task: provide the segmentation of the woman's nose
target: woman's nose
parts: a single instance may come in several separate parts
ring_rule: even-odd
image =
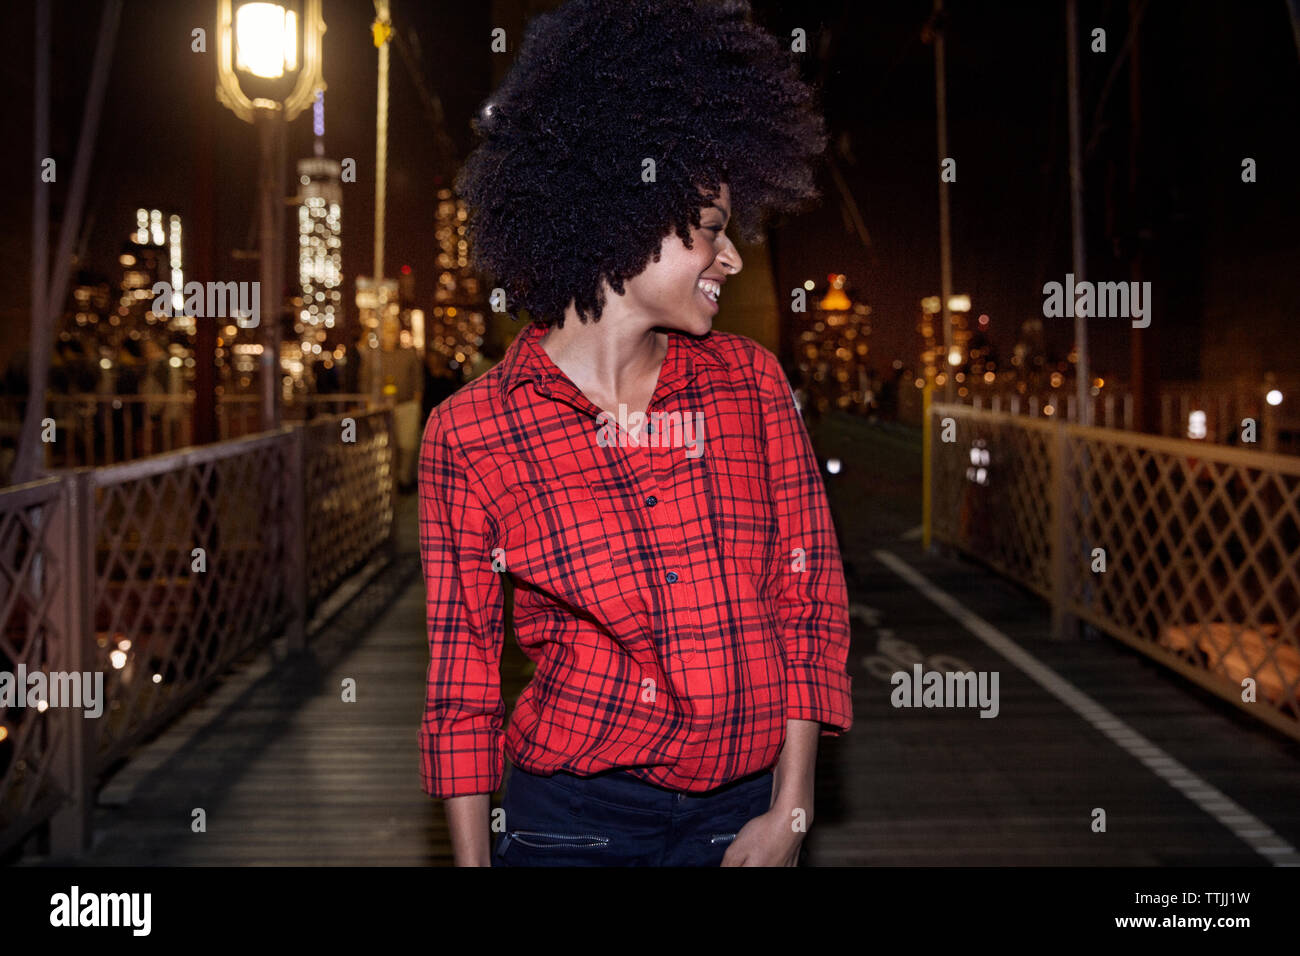
[[[743,267],[743,261],[739,253],[734,244],[728,241],[727,247],[723,252],[719,254],[719,259],[727,273],[733,275],[739,273]]]

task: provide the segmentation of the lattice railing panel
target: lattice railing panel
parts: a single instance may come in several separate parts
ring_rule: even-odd
[[[0,491],[0,669],[16,679],[20,670],[30,673],[74,670],[69,665],[70,636],[67,609],[70,602],[66,548],[67,490],[58,479],[46,479]],[[67,722],[57,719],[54,709],[26,706],[0,706],[0,851],[25,833],[23,822],[39,818],[67,798],[53,771],[54,758],[68,729]],[[28,687],[19,684],[14,690],[27,702]]]
[[[98,664],[106,673],[105,689],[109,704],[99,729],[100,760],[110,759],[188,702],[190,696],[243,651],[283,623],[287,612],[283,570],[288,560],[285,517],[288,511],[286,471],[293,438],[286,434],[275,434],[96,471],[94,628]],[[198,569],[196,549],[201,549],[206,570]]]
[[[58,843],[75,853],[87,828],[96,775],[190,704],[214,677],[250,648],[283,629],[291,644],[302,637],[305,618],[302,561],[313,603],[390,541],[395,517],[391,410],[355,414],[355,441],[344,441],[339,417],[104,468],[73,472],[0,492],[0,671],[95,671],[103,675],[103,715],[84,724],[29,709],[0,709],[0,853],[71,801],[74,812],[54,817]]]
[[[1066,519],[1067,547],[1080,571],[1067,577],[1070,611],[1177,667],[1229,698],[1240,701],[1245,677],[1257,682],[1257,707],[1273,708],[1275,718],[1296,725],[1300,717],[1300,460],[1098,429],[1071,429],[1066,480],[1083,494],[1071,495]],[[1091,571],[1093,548],[1105,549],[1106,573]]]
[[[1055,601],[1054,625],[1067,613],[1095,625],[1290,734],[1300,738],[1300,459],[1117,430],[1060,425],[948,405],[931,407],[932,528],[935,535]],[[971,449],[987,450],[986,486],[971,480]],[[956,422],[955,442],[942,442],[942,422],[947,416]],[[1243,681],[1253,680],[1255,701],[1243,701]]]
[[[379,411],[331,418],[306,425],[304,453],[305,493],[305,516],[307,527],[307,601],[313,606],[347,576],[367,561],[391,534],[395,513],[393,490],[394,445],[390,411]],[[355,421],[355,442],[345,441],[344,418]]]
[[[1009,415],[975,411],[966,406],[936,405],[931,408],[931,447],[933,475],[932,519],[934,536],[976,557],[1015,580],[1046,596],[1051,583],[1052,484],[1054,425]],[[955,428],[954,442],[944,442],[944,421],[951,417]]]

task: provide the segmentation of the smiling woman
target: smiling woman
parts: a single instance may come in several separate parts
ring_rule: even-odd
[[[599,320],[605,297],[602,279],[616,295],[656,255],[665,236],[673,233],[688,251],[701,235],[711,242],[720,235],[733,200],[739,235],[758,242],[766,214],[794,210],[817,198],[812,161],[825,149],[826,133],[811,89],[800,80],[795,62],[776,39],[754,25],[743,0],[640,2],[633,0],[578,0],[531,22],[513,70],[479,112],[476,127],[484,139],[461,171],[455,186],[470,208],[469,244],[476,266],[501,284],[512,316],[524,311],[537,323],[562,325],[571,301],[582,321]],[[700,215],[727,183],[725,207],[702,225]]]
[[[504,290],[509,312],[531,316],[500,364],[439,405],[426,423],[420,458],[420,534],[427,592],[430,662],[420,739],[424,790],[445,800],[456,862],[463,865],[794,865],[811,818],[817,739],[851,728],[847,592],[824,488],[787,381],[775,356],[747,337],[711,330],[728,281],[744,267],[727,228],[757,240],[765,215],[815,199],[812,162],[826,144],[822,123],[788,53],[754,23],[741,0],[575,0],[531,23],[513,70],[479,116],[482,139],[456,184],[469,206],[469,242],[477,266]],[[499,678],[505,576],[513,583],[513,632],[536,669],[505,728]],[[489,797],[504,783],[504,829],[490,846]]]

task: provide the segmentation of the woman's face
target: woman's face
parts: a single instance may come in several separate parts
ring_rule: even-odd
[[[720,306],[710,291],[721,297],[726,278],[739,272],[743,265],[741,257],[725,232],[731,213],[731,201],[728,185],[724,183],[714,204],[702,207],[701,224],[692,231],[692,248],[688,250],[674,230],[662,241],[659,261],[652,261],[642,273],[625,283],[625,302],[634,312],[651,317],[649,325],[701,335],[709,331]]]

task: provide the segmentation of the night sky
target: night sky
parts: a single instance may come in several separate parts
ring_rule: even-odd
[[[1300,62],[1285,2],[1142,2],[1142,111],[1138,201],[1129,201],[1130,83],[1124,67],[1107,83],[1128,29],[1129,2],[1080,2],[1080,32],[1107,28],[1107,54],[1081,53],[1084,139],[1096,141],[1086,164],[1089,278],[1127,281],[1132,251],[1143,252],[1143,276],[1153,282],[1167,377],[1214,376],[1237,352],[1245,369],[1266,361],[1283,373],[1300,374],[1291,326],[1300,297],[1300,194],[1294,157],[1300,154]],[[756,0],[756,18],[780,37],[799,25],[809,31],[808,77],[821,81],[836,159],[865,221],[870,247],[846,228],[841,198],[828,174],[821,175],[824,204],[773,233],[780,291],[836,270],[875,311],[875,355],[915,362],[917,303],[939,287],[937,171],[933,50],[920,39],[931,1],[855,2]],[[1070,265],[1063,2],[1002,3],[950,0],[948,25],[949,143],[959,171],[952,193],[954,288],[992,316],[994,341],[1009,349],[1022,319],[1042,313],[1042,283],[1062,280]],[[212,71],[213,36],[206,55],[190,52],[190,29],[213,24],[214,1],[128,0],[124,7],[85,216],[92,218],[85,266],[111,274],[138,205],[187,214],[196,111],[213,109],[216,123],[216,266],[223,278],[254,278],[255,263],[235,263],[228,252],[255,245],[256,131],[222,107],[196,70]],[[352,276],[371,272],[376,54],[369,34],[370,0],[325,0],[326,155],[357,158],[359,182],[343,186],[344,302],[352,303]],[[397,51],[391,61],[387,274],[411,265],[422,305],[432,303],[435,190],[455,172],[438,166],[428,121]],[[446,109],[448,131],[461,152],[473,145],[468,118],[491,92],[491,3],[392,1],[394,22],[422,51],[420,69]],[[60,165],[51,225],[55,226],[72,175],[77,134],[99,19],[98,4],[55,2],[53,153]],[[32,4],[10,3],[3,41],[7,182],[31,183]],[[0,350],[16,348],[27,337],[31,188],[3,190]],[[1093,333],[1094,369],[1127,371],[1128,322],[1097,320]],[[289,159],[312,154],[310,110],[290,127]],[[1050,339],[1064,352],[1072,333],[1069,319],[1048,322]],[[1247,186],[1239,179],[1242,156],[1258,160],[1259,182]],[[827,30],[829,61],[816,56]]]

